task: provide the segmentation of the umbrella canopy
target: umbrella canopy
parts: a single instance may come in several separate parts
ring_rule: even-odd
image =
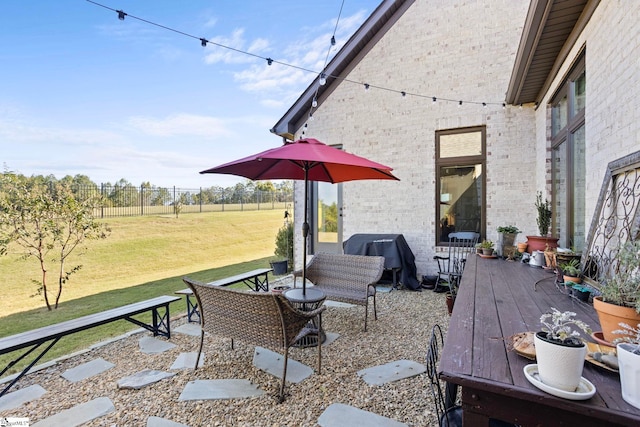
[[[254,180],[285,179],[318,181],[336,183],[354,180],[371,179],[399,179],[391,174],[392,168],[329,146],[315,139],[309,138],[299,140],[206,170],[199,173],[216,173],[238,175]],[[305,177],[305,170],[308,170],[308,177]]]
[[[306,291],[306,251],[309,226],[308,221],[308,181],[317,181],[337,183],[355,180],[377,179],[400,180],[391,173],[392,168],[329,146],[313,138],[307,138],[288,143],[278,147],[215,167],[199,172],[203,173],[216,173],[242,176],[252,180],[260,180],[281,179],[304,180],[305,191],[304,206],[304,221],[302,230],[304,239],[303,262],[303,295]]]

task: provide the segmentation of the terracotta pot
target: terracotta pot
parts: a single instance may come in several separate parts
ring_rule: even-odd
[[[623,335],[613,334],[612,331],[621,329],[619,323],[623,322],[629,325],[636,325],[640,323],[640,314],[636,312],[635,308],[620,306],[602,301],[602,296],[593,297],[593,304],[598,316],[603,335],[604,340],[610,343],[612,343],[615,339],[623,337]]]
[[[547,244],[549,249],[557,248],[558,246],[557,241],[558,243],[559,238],[552,237],[534,236],[527,236],[527,246],[528,244],[527,252],[531,254],[535,251],[545,251]]]
[[[582,278],[578,277],[563,275],[563,278],[564,282],[582,283]]]
[[[528,246],[526,242],[524,243],[519,243],[517,244],[518,252],[523,253],[527,250],[527,246]]]
[[[492,255],[494,250],[495,249],[489,248],[482,248],[483,255],[488,256]]]
[[[587,348],[583,342],[581,347],[565,345],[547,340],[545,332],[537,332],[534,337],[534,342],[540,380],[547,385],[563,390],[572,392],[576,390],[580,382],[582,374]]]
[[[455,300],[453,296],[454,295],[448,294],[446,296],[446,302],[448,313],[450,316],[452,313]]]

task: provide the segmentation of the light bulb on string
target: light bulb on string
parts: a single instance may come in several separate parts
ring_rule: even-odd
[[[404,99],[406,96],[406,92],[405,91],[401,91],[401,94]]]
[[[463,101],[461,99],[458,104],[458,107],[462,106]]]
[[[487,107],[487,106],[486,102],[482,102],[483,107]]]
[[[312,101],[312,104],[311,104],[313,108],[316,108],[318,104],[316,96],[315,95]]]
[[[331,39],[331,46],[335,46],[336,42],[335,36],[332,36]]]
[[[436,97],[432,97],[432,103],[434,103],[435,104],[437,100],[437,98]]]
[[[200,38],[201,44],[202,47],[206,47],[207,45],[208,40],[204,38]]]
[[[368,83],[364,83],[365,92],[366,91],[368,91],[370,86]]]
[[[321,73],[319,81],[320,86],[324,86],[326,83],[326,77],[324,73]]]
[[[117,10],[118,15],[118,19],[120,20],[124,20],[126,15],[127,15],[124,11],[120,10]]]

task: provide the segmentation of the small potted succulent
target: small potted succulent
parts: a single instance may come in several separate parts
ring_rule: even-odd
[[[640,376],[640,323],[635,328],[625,323],[619,323],[622,328],[613,332],[623,337],[615,339],[616,349],[618,359],[622,396],[625,401],[637,408],[640,408],[640,384],[637,380]]]
[[[483,240],[480,245],[481,249],[482,249],[483,255],[489,255],[489,256],[493,254],[494,243],[490,240]]]
[[[580,383],[585,357],[587,353],[587,347],[581,338],[579,330],[587,334],[591,334],[591,328],[584,322],[575,318],[576,313],[567,311],[562,312],[552,307],[551,312],[543,314],[540,319],[543,329],[535,334],[534,339],[539,376],[541,381],[547,385],[555,388],[571,392],[575,391]]]
[[[580,263],[578,259],[573,258],[559,265],[559,269],[561,270],[563,276],[563,280],[566,284],[566,282],[582,283],[582,271],[580,267]]]

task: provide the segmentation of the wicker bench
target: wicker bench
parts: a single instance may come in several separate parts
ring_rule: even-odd
[[[280,388],[279,401],[283,402],[289,348],[300,339],[310,334],[317,334],[321,326],[321,313],[327,307],[323,306],[311,311],[302,311],[295,308],[281,294],[269,293],[245,292],[198,282],[184,276],[183,281],[188,285],[196,299],[201,315],[201,335],[199,348],[194,369],[197,369],[204,341],[205,333],[231,339],[231,348],[233,349],[234,339],[253,345],[265,347],[279,351],[284,349],[284,365]],[[321,369],[321,342],[318,347],[318,374]],[[317,329],[309,327],[310,321],[316,319]]]
[[[380,256],[370,256],[339,254],[317,253],[306,266],[306,278],[317,288],[323,291],[328,299],[336,301],[365,306],[365,321],[364,328],[366,332],[368,313],[368,299],[373,296],[374,317],[377,321],[376,300],[376,290],[375,285],[381,278],[384,268],[385,258]],[[302,270],[294,271],[294,287],[296,287],[296,277],[302,277]]]

